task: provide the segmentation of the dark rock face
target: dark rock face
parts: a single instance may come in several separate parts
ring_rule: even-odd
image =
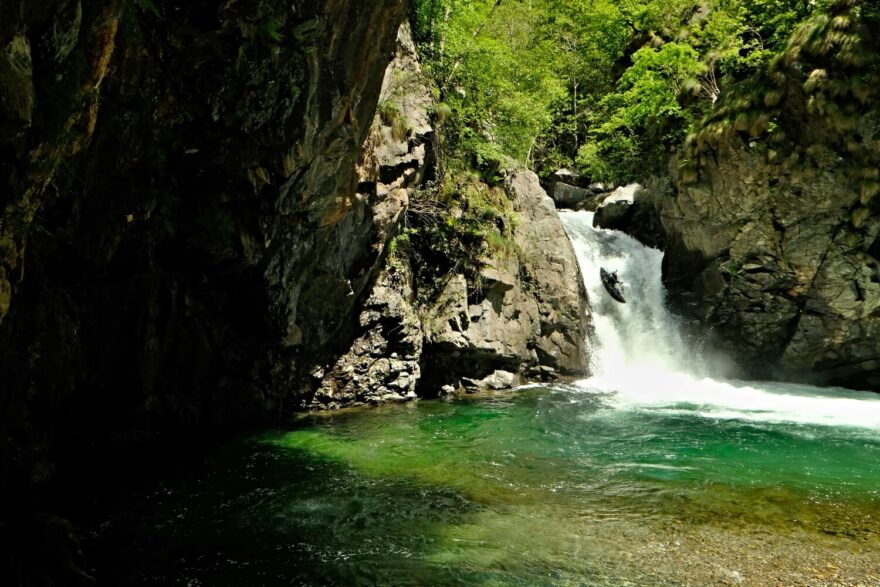
[[[713,328],[718,337],[740,360],[762,375],[801,376],[862,389],[880,389],[880,260],[877,248],[880,216],[852,212],[859,208],[859,191],[840,169],[838,158],[833,152],[817,158],[813,166],[802,165],[783,173],[778,165],[769,164],[763,154],[743,147],[728,145],[718,153],[718,163],[705,166],[699,183],[678,183],[677,190],[650,189],[646,207],[657,212],[666,239],[665,280],[682,308]]]
[[[343,356],[338,359],[307,406],[311,408],[337,408],[368,403],[374,404],[415,399],[417,384],[421,375],[419,362],[422,354],[423,339],[420,322],[413,304],[414,294],[411,271],[404,261],[398,261],[381,274],[361,312],[359,323],[362,333]]]
[[[589,190],[558,181],[553,184],[552,198],[557,207],[572,208],[591,198],[594,194]]]
[[[593,222],[594,226],[603,228],[623,231],[633,236],[646,245],[662,250],[666,249],[665,234],[654,206],[653,193],[668,193],[668,186],[657,180],[653,180],[647,188],[634,184],[639,189],[632,189],[626,194],[619,194],[621,188],[612,193],[600,195],[601,204],[596,210]]]
[[[229,3],[83,1],[27,1],[0,5],[0,356],[0,432],[5,442],[0,460],[0,496],[17,495],[22,504],[53,478],[55,463],[70,461],[90,444],[124,446],[149,442],[157,430],[211,426],[281,414],[298,406],[318,386],[320,369],[356,337],[356,312],[382,266],[385,247],[407,202],[392,190],[378,190],[378,168],[362,157],[404,10],[403,0],[358,1],[253,0]]]
[[[85,587],[95,585],[95,579],[87,573],[79,540],[73,527],[67,520],[46,514],[33,514],[9,524],[0,524],[0,576],[9,587],[51,587],[60,585],[76,587]]]
[[[422,336],[419,319],[414,306],[415,288],[411,269],[406,259],[394,258],[380,275],[373,286],[358,319],[358,336],[348,350],[327,370],[316,393],[303,401],[303,407],[319,409],[414,399],[420,375]],[[376,215],[390,214],[388,225],[393,227],[408,203],[411,190],[421,184],[431,171],[434,130],[429,117],[429,110],[434,104],[429,86],[422,73],[408,23],[400,27],[395,55],[385,72],[380,99],[380,112],[374,120],[370,138],[365,146],[359,189],[371,189],[383,203],[375,211]]]

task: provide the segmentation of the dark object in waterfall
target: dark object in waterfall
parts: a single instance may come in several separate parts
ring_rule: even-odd
[[[603,285],[613,299],[621,303],[627,303],[622,292],[623,286],[619,281],[616,272],[610,273],[603,268],[600,268],[600,277]]]

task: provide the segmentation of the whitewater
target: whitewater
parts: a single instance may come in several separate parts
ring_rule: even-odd
[[[574,247],[591,305],[595,333],[592,343],[590,366],[592,376],[575,384],[586,391],[602,394],[607,405],[612,409],[694,414],[708,418],[848,427],[880,432],[880,394],[783,382],[752,382],[729,378],[730,365],[719,355],[705,347],[704,341],[683,335],[682,323],[667,308],[661,268],[663,253],[621,232],[593,227],[594,214],[590,212],[561,211],[560,216]],[[605,290],[599,277],[600,267],[616,273],[624,287],[625,305],[614,301]]]

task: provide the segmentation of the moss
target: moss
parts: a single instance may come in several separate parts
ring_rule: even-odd
[[[257,31],[258,36],[267,42],[277,44],[283,42],[284,38],[282,31],[284,24],[283,19],[276,17],[271,17],[263,22],[258,28]]]
[[[383,100],[379,104],[377,109],[381,120],[383,124],[391,129],[392,138],[396,141],[401,142],[406,140],[413,132],[413,126],[411,122],[403,113],[400,105],[393,101],[389,100]]]

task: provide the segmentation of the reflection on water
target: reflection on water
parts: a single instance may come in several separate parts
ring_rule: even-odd
[[[100,575],[133,584],[254,585],[724,585],[880,585],[880,429],[706,417],[697,406],[658,411],[655,406],[622,408],[616,394],[570,386],[534,387],[507,396],[462,398],[303,418],[296,427],[237,442],[212,460],[205,476],[166,482],[140,505],[115,513],[90,541]]]

